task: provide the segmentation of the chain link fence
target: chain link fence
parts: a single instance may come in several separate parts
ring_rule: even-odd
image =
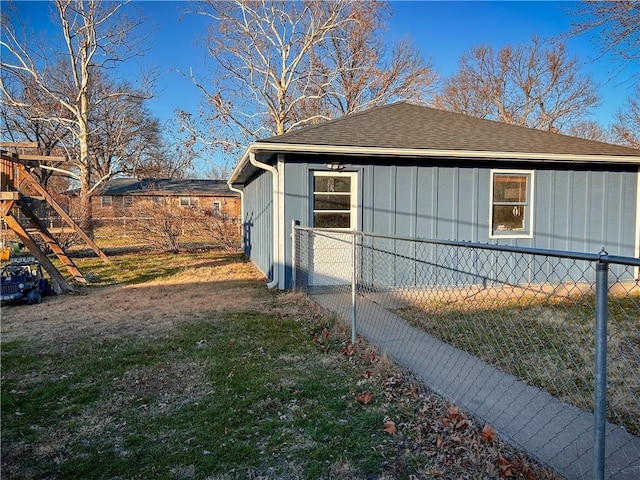
[[[240,220],[222,215],[207,215],[200,212],[189,211],[184,215],[169,214],[159,211],[155,214],[144,216],[99,217],[93,219],[93,238],[102,248],[146,250],[171,250],[176,251],[183,248],[218,248],[231,252],[237,252],[240,245]],[[43,218],[43,222],[62,247],[66,249],[85,244],[80,237],[59,217],[49,216]],[[8,233],[3,235],[8,241],[13,239]]]
[[[177,251],[183,248],[218,248],[231,252],[239,251],[241,235],[241,219],[222,212],[214,212],[195,207],[186,208],[171,202],[156,203],[149,201],[140,201],[128,208],[126,214],[111,216],[94,214],[91,223],[93,229],[92,236],[101,248],[150,250],[151,249]],[[31,209],[64,249],[84,244],[81,238],[63,218],[43,201],[31,200],[29,204]],[[8,229],[4,221],[0,220],[0,240],[5,244],[19,241],[17,236]],[[29,218],[16,208],[14,214],[19,223],[28,231],[32,228]],[[79,211],[72,211],[68,213],[79,225],[81,216]],[[39,243],[40,237],[36,235],[34,240]]]
[[[605,252],[586,254],[460,242],[442,242],[296,227],[294,233],[294,288],[308,292],[319,303],[352,324],[352,340],[360,335],[418,374],[430,388],[495,427],[499,434],[567,478],[640,478],[640,285],[638,281],[639,258],[612,257]]]

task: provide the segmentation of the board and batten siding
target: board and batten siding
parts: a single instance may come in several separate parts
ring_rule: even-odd
[[[307,163],[287,163],[285,160],[283,177],[284,183],[284,262],[285,286],[288,288],[292,286],[293,277],[292,270],[292,264],[293,258],[292,247],[291,228],[292,222],[299,222],[303,226],[310,226],[309,220],[312,214],[312,181],[310,177],[314,170],[325,170],[324,165],[317,165],[313,166]]]
[[[535,208],[533,246],[543,248],[597,253],[604,247],[610,255],[637,256],[635,241],[636,223],[637,172],[609,171],[577,171],[540,170],[536,172]]]
[[[431,239],[481,241],[488,242],[489,183],[489,169],[482,171],[477,168],[443,167],[437,166],[386,166],[376,165],[365,168],[363,187],[363,230],[379,234]],[[480,196],[481,183],[486,183],[486,193]]]
[[[242,221],[243,225],[243,248],[246,255],[260,270],[269,279],[273,279],[273,233],[274,223],[272,174],[261,170],[244,188],[244,217]]]
[[[344,171],[358,171],[359,198],[358,229],[376,234],[433,239],[455,240],[596,253],[603,247],[612,255],[636,256],[636,199],[638,184],[638,168],[603,169],[571,168],[566,165],[553,168],[547,164],[522,164],[512,167],[504,163],[474,165],[401,165],[379,162],[373,164],[341,158]],[[490,238],[491,171],[512,169],[534,171],[533,226],[531,238]],[[304,226],[310,225],[311,211],[311,177],[314,171],[323,171],[332,158],[317,157],[317,163],[289,156],[284,163],[284,241],[286,287],[291,284],[291,264],[292,256],[290,232],[292,219]],[[259,237],[270,243],[267,233]]]

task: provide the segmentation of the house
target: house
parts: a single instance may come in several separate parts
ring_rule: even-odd
[[[387,235],[468,241],[597,253],[604,246],[611,255],[640,256],[640,150],[535,130],[404,103],[394,103],[258,141],[249,145],[228,181],[231,188],[242,192],[242,214],[244,229],[244,248],[249,258],[270,278],[270,285],[283,289],[291,286],[292,220],[306,226],[353,229]]]
[[[240,218],[240,196],[238,192],[232,191],[224,180],[148,178],[144,179],[124,178],[115,178],[110,180],[94,192],[91,198],[94,219],[121,217],[132,217],[136,215],[134,206],[141,201],[147,201],[157,204],[169,202],[177,206],[185,208],[196,208],[209,214],[220,214],[233,218]],[[73,202],[77,202],[77,191],[70,198],[71,206],[73,210]]]

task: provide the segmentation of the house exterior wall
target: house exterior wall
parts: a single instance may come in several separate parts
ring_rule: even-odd
[[[198,199],[199,208],[206,212],[211,212],[213,208],[213,202],[220,202],[221,213],[235,219],[240,219],[241,201],[240,196],[216,196],[187,194],[179,196],[160,195],[137,195],[127,196],[115,195],[111,196],[111,206],[102,206],[102,196],[96,195],[91,197],[93,216],[96,219],[100,219],[118,217],[128,217],[135,218],[136,215],[134,205],[139,202],[150,202],[154,196],[161,196],[167,201],[171,201],[173,205],[179,206],[179,200],[181,196]],[[77,205],[79,200],[77,197],[70,197],[71,210]],[[132,202],[128,207],[124,197],[130,197]]]
[[[545,168],[517,165],[518,170],[533,170],[535,174],[533,204],[533,229],[531,238],[490,237],[489,225],[490,209],[490,172],[493,166],[479,168],[434,166],[422,167],[369,166],[365,170],[363,186],[363,230],[381,234],[502,244],[527,247],[590,252],[597,252],[604,246],[611,254],[636,256],[635,236],[637,171],[552,170]]]
[[[529,247],[597,253],[603,246],[610,255],[637,256],[636,231],[638,171],[637,166],[588,168],[584,166],[494,162],[471,165],[424,161],[422,165],[406,165],[382,164],[378,158],[375,165],[363,162],[354,164],[352,159],[318,157],[312,162],[306,157],[286,156],[284,167],[284,198],[285,286],[291,285],[291,221],[299,221],[302,226],[310,226],[311,210],[310,195],[313,170],[326,170],[326,162],[341,161],[345,171],[359,172],[359,230],[386,235],[467,241]],[[530,238],[491,237],[490,226],[491,205],[490,188],[492,169],[533,171],[533,226]],[[245,201],[253,195],[247,191]]]
[[[321,165],[312,165],[306,162],[302,163],[284,163],[284,258],[285,286],[289,289],[292,285],[292,263],[293,259],[291,230],[293,222],[298,222],[303,226],[310,226],[311,211],[312,207],[310,197],[310,193],[312,189],[311,176],[314,169],[318,170],[322,169]]]
[[[243,246],[245,253],[251,260],[269,279],[273,279],[273,232],[274,224],[273,191],[272,176],[270,172],[261,171],[244,187],[244,216],[242,220],[243,226]]]

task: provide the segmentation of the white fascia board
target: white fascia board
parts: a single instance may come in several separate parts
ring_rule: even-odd
[[[255,142],[250,144],[232,174],[229,181],[231,184],[247,163],[249,151],[261,151],[277,153],[289,152],[296,153],[318,153],[352,155],[363,155],[397,157],[463,158],[471,158],[501,160],[515,160],[547,162],[566,162],[571,163],[578,162],[600,163],[604,164],[609,163],[640,164],[640,155],[596,155],[572,154],[558,154],[546,153],[457,150],[368,147],[304,144],[278,143]]]

